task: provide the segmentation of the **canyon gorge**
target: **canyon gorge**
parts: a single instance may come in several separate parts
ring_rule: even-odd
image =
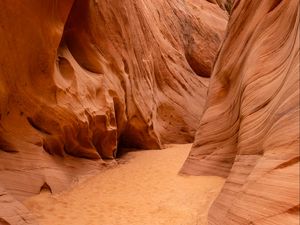
[[[1,0],[0,5],[0,213],[0,224],[116,224],[233,225],[299,225],[299,30],[299,0],[293,0],[42,0]]]

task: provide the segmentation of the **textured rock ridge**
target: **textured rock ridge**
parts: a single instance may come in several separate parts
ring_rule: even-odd
[[[167,143],[184,143],[192,141],[204,104],[212,64],[224,34],[228,15],[216,5],[206,1],[158,0],[145,0],[141,1],[123,0],[112,1],[104,0],[69,0],[57,1],[51,0],[11,1],[5,0],[0,2],[0,152],[0,181],[4,188],[19,200],[40,192],[41,187],[48,186],[52,192],[60,191],[69,185],[74,177],[101,168],[104,159],[113,159],[116,155],[118,146],[142,148],[161,148]]]
[[[191,152],[181,171],[182,173],[202,175],[216,175],[228,178],[220,194],[212,206],[209,213],[209,224],[226,224],[230,225],[253,224],[299,224],[299,218],[299,1],[295,0],[287,1],[278,1],[240,0],[235,2],[229,22],[227,34],[213,70],[206,106],[200,124]]]

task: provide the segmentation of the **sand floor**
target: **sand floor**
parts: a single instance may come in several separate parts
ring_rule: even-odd
[[[172,145],[168,148],[164,150],[157,150],[130,152],[124,156],[119,165],[104,171],[99,171],[99,174],[89,178],[78,184],[70,190],[54,195],[44,192],[27,200],[25,204],[36,216],[41,225],[202,225],[206,224],[206,218],[208,209],[223,185],[224,179],[217,177],[209,177],[181,176],[177,174],[179,170],[190,150],[191,145]]]

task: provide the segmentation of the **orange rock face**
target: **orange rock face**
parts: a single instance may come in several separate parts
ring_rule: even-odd
[[[210,210],[209,217],[209,224],[226,224],[230,225],[253,224],[267,225],[286,224],[298,224],[299,220],[299,9],[299,0],[281,1],[240,0],[235,2],[229,22],[228,32],[214,67],[209,90],[207,104],[203,115],[200,124],[192,150],[181,172],[190,174],[215,175],[227,177],[226,184]]]
[[[72,0],[55,1],[51,0],[35,0],[23,2],[5,0],[0,2],[0,148],[0,182],[11,194],[21,200],[40,191],[41,187],[48,186],[53,193],[64,189],[74,177],[101,167],[102,159],[110,159],[116,156],[118,146],[141,148],[161,148],[167,143],[184,143],[192,141],[204,105],[211,68],[226,28],[227,14],[215,5],[206,1],[152,0],[139,1],[125,0],[110,1]]]

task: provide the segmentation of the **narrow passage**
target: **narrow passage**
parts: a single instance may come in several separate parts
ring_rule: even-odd
[[[36,216],[41,225],[206,225],[206,218],[209,207],[219,192],[225,180],[218,177],[179,176],[178,172],[190,150],[191,146],[189,143],[184,145],[170,145],[167,149],[161,150],[153,150],[130,152],[125,155],[118,166],[100,172],[95,176],[91,177],[75,186],[70,190],[58,194],[52,195],[48,193],[42,193],[27,200],[25,204]]]

